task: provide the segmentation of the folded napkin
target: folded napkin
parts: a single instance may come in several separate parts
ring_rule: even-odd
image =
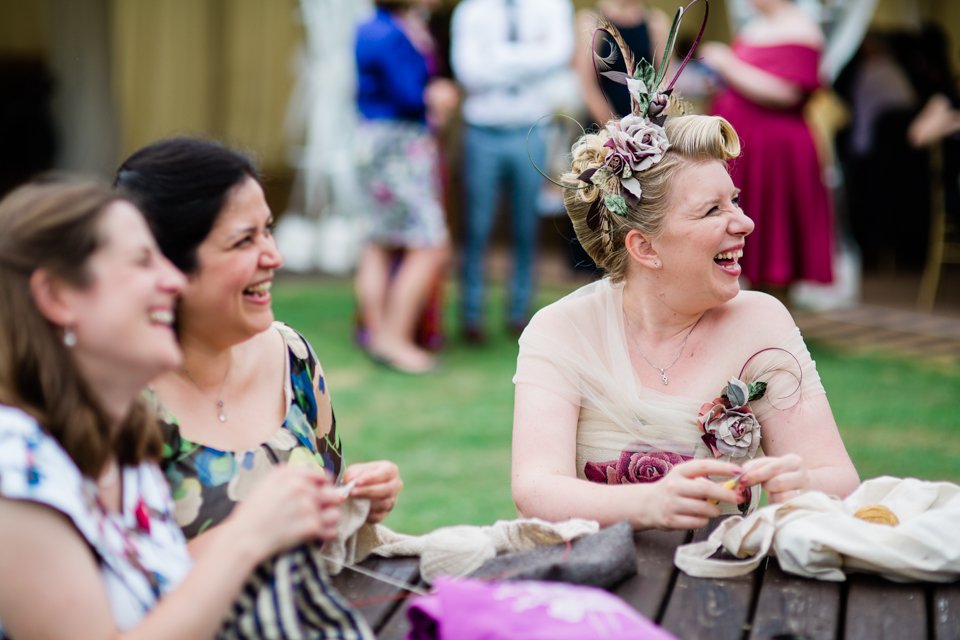
[[[545,545],[553,545],[575,540],[599,531],[599,525],[595,520],[573,519],[560,522],[549,522],[534,518],[497,521],[491,526],[458,525],[439,528],[419,536],[397,533],[382,525],[370,525],[365,522],[369,507],[368,500],[349,499],[343,504],[337,539],[324,543],[324,553],[328,572],[335,575],[347,564],[361,562],[372,553],[383,557],[406,556],[419,556],[421,578],[430,584],[439,576],[459,577],[468,575],[499,554],[526,550]]]
[[[960,527],[960,486],[947,482],[932,482],[909,478],[879,477],[864,482],[844,500],[816,491],[805,492],[784,503],[769,505],[742,519],[736,516],[727,519],[704,541],[681,546],[675,553],[675,565],[686,573],[698,577],[727,577],[746,574],[756,568],[768,554],[775,554],[784,572],[829,581],[844,581],[848,572],[875,573],[894,581],[950,582],[960,578],[960,545],[956,542]],[[855,515],[883,510],[896,517],[892,524],[880,524]],[[710,557],[722,546],[737,559],[727,560]]]

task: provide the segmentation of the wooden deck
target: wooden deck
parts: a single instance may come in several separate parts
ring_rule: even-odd
[[[854,575],[845,583],[831,583],[802,578],[781,572],[775,559],[768,560],[757,571],[743,577],[727,579],[694,579],[678,571],[673,564],[674,549],[681,543],[707,538],[710,528],[690,532],[647,531],[635,534],[637,573],[611,590],[639,611],[681,639],[738,640],[767,639],[804,640],[960,640],[960,581],[947,585],[925,584],[897,584],[874,576]],[[411,593],[346,569],[334,579],[340,591],[359,609],[381,640],[404,639],[408,630],[406,606]],[[417,558],[382,559],[372,557],[361,566],[405,583],[428,589],[419,578]]]

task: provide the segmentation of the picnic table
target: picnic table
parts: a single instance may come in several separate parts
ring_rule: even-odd
[[[960,639],[960,581],[949,584],[920,583],[902,584],[863,574],[852,574],[842,583],[813,580],[785,573],[771,557],[755,571],[742,577],[719,579],[692,578],[677,570],[673,563],[674,551],[679,544],[705,539],[720,520],[705,528],[692,531],[644,531],[635,533],[637,573],[611,589],[613,593],[681,639],[767,639],[790,640],[808,639],[881,640],[955,640]],[[333,580],[344,596],[356,606],[381,640],[404,639],[409,628],[405,610],[412,593],[346,568]],[[420,580],[417,557],[391,558],[370,557],[360,565],[364,568],[388,576],[397,582],[430,589]]]

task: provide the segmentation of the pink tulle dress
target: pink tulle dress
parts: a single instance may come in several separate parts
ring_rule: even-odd
[[[831,200],[823,181],[819,160],[811,133],[803,117],[803,102],[789,109],[776,109],[756,104],[728,86],[714,101],[712,113],[725,117],[734,127],[742,140],[742,156],[731,163],[733,181],[740,190],[743,210],[756,222],[755,232],[749,237],[741,262],[745,276],[753,286],[783,286],[799,280],[827,283],[832,281],[832,259],[834,224]],[[814,47],[798,44],[758,46],[735,41],[732,48],[735,55],[747,63],[799,86],[808,93],[819,87],[818,74],[819,53]]]

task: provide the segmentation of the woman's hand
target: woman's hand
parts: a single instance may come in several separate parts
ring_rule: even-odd
[[[711,518],[719,516],[721,512],[718,502],[737,504],[740,499],[737,490],[724,488],[721,480],[737,476],[743,471],[739,466],[727,462],[705,459],[697,459],[677,465],[656,483],[640,485],[651,494],[645,510],[646,521],[639,523],[645,528],[691,529],[705,526]],[[716,476],[720,480],[712,480],[708,476]]]
[[[328,474],[323,469],[284,465],[273,470],[257,486],[247,499],[238,504],[234,512],[224,523],[223,528],[245,535],[250,535],[261,547],[264,558],[308,540],[331,539],[336,536],[341,498]]]
[[[350,492],[349,497],[369,499],[371,504],[367,522],[373,524],[380,522],[385,519],[394,507],[403,485],[397,465],[389,461],[383,460],[370,462],[352,464],[344,470],[343,481],[346,484],[356,479],[356,484]]]
[[[722,76],[726,75],[727,64],[734,55],[731,48],[726,44],[718,42],[706,42],[699,46],[697,52],[700,59],[703,64]]]
[[[427,109],[427,119],[436,130],[443,130],[451,120],[459,107],[460,97],[459,90],[455,82],[446,78],[435,78],[429,82],[424,91],[424,99]]]
[[[740,486],[749,486],[761,484],[768,494],[769,502],[774,503],[784,502],[791,499],[810,488],[810,479],[808,471],[801,456],[793,453],[780,456],[772,456],[753,459],[743,464],[744,474],[741,478]]]

